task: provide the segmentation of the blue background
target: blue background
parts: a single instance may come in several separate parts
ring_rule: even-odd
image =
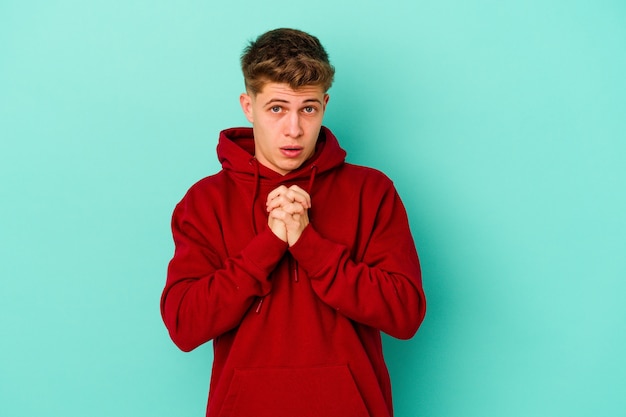
[[[393,386],[397,416],[464,417],[504,416],[617,416],[626,413],[626,191],[626,4],[617,0],[488,1],[484,0],[327,1],[296,3],[119,0],[97,1],[60,0],[34,1],[1,0],[0,11],[0,416],[203,416],[211,365],[210,345],[185,355],[173,346],[160,319],[158,303],[172,249],[169,225],[172,208],[193,182],[220,169],[214,153],[219,129],[247,124],[237,102],[243,86],[237,59],[246,42],[264,31],[280,26],[297,27],[319,36],[338,71],[325,121],[348,151],[348,161],[380,168],[393,179],[407,207],[422,264],[429,308],[423,327],[411,341],[384,340]]]

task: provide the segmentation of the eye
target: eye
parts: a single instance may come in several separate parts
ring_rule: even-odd
[[[308,107],[304,107],[303,110],[304,113],[311,114],[315,112],[316,110],[317,109],[313,106],[306,106]]]
[[[282,111],[282,107],[280,106],[272,106],[270,109],[271,112],[274,113],[280,113]]]

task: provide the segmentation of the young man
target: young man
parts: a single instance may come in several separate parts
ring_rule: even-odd
[[[233,128],[221,132],[216,150],[223,170],[194,184],[174,210],[172,225],[175,247],[161,301],[162,317],[177,347],[187,352],[213,339],[214,360],[207,411],[208,417],[388,417],[392,415],[391,386],[382,351],[380,331],[404,340],[413,336],[424,318],[425,302],[418,259],[404,208],[390,180],[377,170],[348,164],[335,136],[322,123],[334,72],[324,48],[315,37],[297,30],[279,29],[263,34],[247,47],[241,60],[247,93],[240,95],[241,106],[253,128]]]

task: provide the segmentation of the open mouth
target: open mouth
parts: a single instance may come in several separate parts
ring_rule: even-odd
[[[282,154],[288,157],[295,157],[299,156],[302,151],[303,148],[299,146],[286,146],[280,148]]]

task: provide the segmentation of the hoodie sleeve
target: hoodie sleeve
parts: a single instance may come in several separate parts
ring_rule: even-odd
[[[376,210],[371,226],[363,227],[361,239],[368,239],[362,261],[352,259],[350,251],[346,246],[327,239],[316,230],[313,223],[309,224],[297,242],[289,250],[310,278],[312,287],[321,300],[354,321],[380,330],[396,338],[407,339],[414,335],[424,318],[426,306],[418,257],[410,230],[405,209],[391,181],[377,201],[371,195],[359,204],[360,210],[366,210],[369,206]]]
[[[271,289],[270,274],[287,249],[287,244],[275,236],[267,227],[249,241],[238,254],[228,257],[221,246],[222,240],[219,221],[208,213],[205,207],[199,208],[194,205],[191,197],[187,195],[176,207],[172,219],[172,230],[175,247],[174,255],[168,266],[167,281],[161,297],[161,315],[172,339],[182,351],[189,351],[237,326],[256,298],[268,294]]]

